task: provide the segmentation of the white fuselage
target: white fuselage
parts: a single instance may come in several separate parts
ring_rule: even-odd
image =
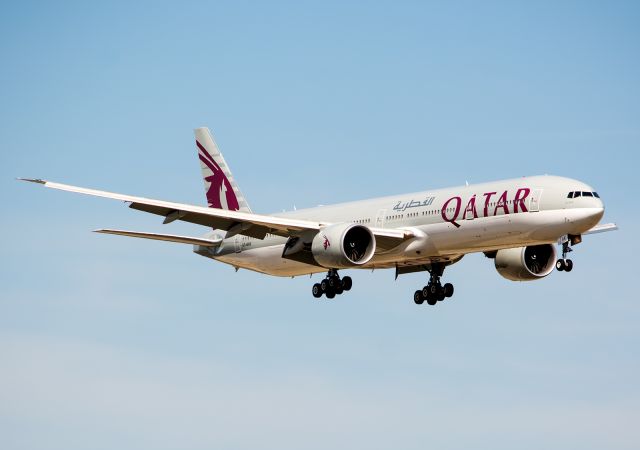
[[[604,206],[601,199],[592,195],[569,198],[568,194],[575,191],[593,193],[593,189],[580,181],[554,176],[537,176],[406,194],[281,213],[273,216],[314,220],[328,224],[351,222],[378,228],[409,229],[417,236],[390,250],[377,252],[367,264],[353,268],[386,268],[407,265],[417,265],[440,261],[454,262],[467,253],[495,250],[556,242],[563,236],[581,234],[595,226],[603,216]],[[327,271],[322,267],[295,261],[281,257],[287,238],[269,234],[264,240],[238,234],[224,240],[222,246],[212,249],[196,246],[193,251],[231,265],[277,276],[294,276]],[[220,234],[212,231],[208,236]]]

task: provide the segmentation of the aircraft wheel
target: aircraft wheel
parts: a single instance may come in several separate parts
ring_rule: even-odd
[[[443,287],[443,289],[445,297],[449,298],[452,297],[452,296],[454,292],[454,286],[450,283],[446,283]]]
[[[330,288],[334,288],[336,287],[338,283],[336,278],[332,276],[328,278],[328,285]]]
[[[419,305],[423,304],[424,300],[421,289],[414,292],[414,302]]]
[[[347,276],[345,276],[342,280],[342,286],[344,290],[344,291],[348,291],[351,289],[352,285],[352,281],[351,277]]]
[[[565,262],[563,259],[559,259],[556,263],[556,269],[559,271],[564,271],[565,269]]]
[[[322,292],[327,292],[329,289],[329,283],[328,279],[323,279],[320,284]]]
[[[438,298],[434,295],[430,294],[426,299],[427,303],[432,306],[436,304],[438,300]]]
[[[338,285],[335,289],[336,296],[337,295],[341,295],[344,291],[343,287],[339,286]]]
[[[325,293],[328,299],[333,299],[337,293],[332,289],[331,288]]]
[[[320,284],[318,283],[317,283],[313,285],[312,289],[312,293],[315,298],[319,298],[322,296],[323,292]]]
[[[565,269],[566,272],[570,272],[573,268],[573,263],[571,259],[567,259],[565,263],[566,266]]]
[[[430,289],[429,291],[430,286],[424,286],[421,292],[424,299],[428,298],[430,294]]]

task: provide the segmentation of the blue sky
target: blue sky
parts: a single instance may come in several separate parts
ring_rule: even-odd
[[[637,288],[638,214],[635,197],[640,139],[640,9],[636,2],[361,2],[193,2],[21,3],[0,6],[0,199],[3,204],[0,283],[0,446],[9,449],[187,449],[466,448],[632,449],[640,446],[640,374]],[[412,292],[426,283],[422,273],[393,280],[393,272],[346,272],[354,278],[354,290],[332,302],[312,299],[309,278],[279,279],[233,269],[192,254],[190,247],[91,234],[101,226],[199,235],[201,227],[178,223],[162,227],[159,218],[130,210],[119,203],[50,191],[16,182],[15,176],[31,176],[133,194],[203,204],[204,193],[191,131],[209,125],[254,211],[267,212],[530,174],[558,174],[585,180],[598,190],[608,206],[605,220],[618,222],[621,231],[585,238],[572,255],[576,268],[569,274],[556,273],[537,283],[513,283],[501,278],[482,255],[470,255],[444,273],[456,287],[455,298],[432,308],[413,305]]]

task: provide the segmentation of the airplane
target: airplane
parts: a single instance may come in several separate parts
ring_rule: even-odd
[[[429,273],[428,283],[413,294],[414,303],[434,305],[454,294],[453,284],[441,282],[445,268],[461,260],[465,254],[483,252],[486,257],[493,259],[496,270],[504,278],[515,281],[541,280],[554,270],[568,272],[573,269],[573,261],[566,257],[585,235],[616,230],[616,223],[599,224],[605,210],[604,204],[596,190],[581,181],[557,176],[534,176],[404,194],[265,215],[253,213],[207,127],[194,129],[208,207],[164,201],[73,186],[39,179],[23,178],[19,180],[41,184],[49,188],[124,201],[131,208],[164,217],[163,224],[184,220],[210,229],[201,237],[111,229],[98,229],[94,232],[193,245],[196,254],[231,265],[237,270],[241,268],[275,276],[292,277],[326,272],[325,278],[312,286],[312,296],[331,298],[351,289],[353,282],[350,276],[341,277],[337,271],[344,269],[395,269],[395,276],[419,272]],[[557,259],[556,244],[560,246],[561,257]]]

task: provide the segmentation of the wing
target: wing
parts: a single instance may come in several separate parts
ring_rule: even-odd
[[[584,234],[584,235],[600,233],[605,232],[618,230],[618,226],[614,223],[609,223],[607,224],[601,224],[594,227],[582,234]]]
[[[286,237],[298,235],[306,231],[318,231],[331,223],[273,216],[211,208],[152,199],[74,186],[37,179],[18,179],[39,184],[54,189],[119,200],[129,203],[130,208],[166,217],[163,223],[168,223],[179,220],[227,231],[226,237],[241,234],[262,239],[269,233]],[[370,228],[376,238],[378,246],[383,250],[392,248],[415,235],[410,230],[394,229]]]

